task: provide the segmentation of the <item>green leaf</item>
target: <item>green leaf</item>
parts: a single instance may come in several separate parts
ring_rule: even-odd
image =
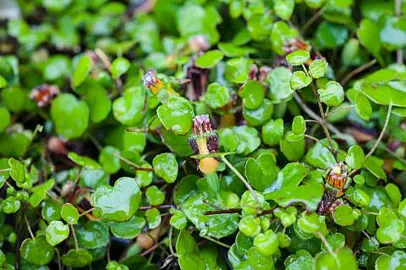
[[[255,109],[259,107],[263,101],[264,99],[265,92],[263,87],[260,83],[256,81],[251,80],[246,83],[243,86],[239,92],[239,96],[243,98],[243,104],[245,108],[250,109]]]
[[[368,122],[372,113],[372,107],[370,103],[368,98],[362,93],[358,93],[356,96],[355,103],[356,101],[356,110],[357,114],[364,120]]]
[[[312,78],[306,75],[306,73],[302,71],[295,71],[292,76],[290,80],[290,87],[294,90],[298,90],[303,88],[307,86],[312,82]]]
[[[56,221],[61,219],[61,217],[60,213],[62,208],[61,209],[61,205],[53,200],[45,200],[41,210],[42,218],[47,221]]]
[[[78,210],[73,205],[69,203],[65,203],[62,207],[60,215],[68,224],[76,224],[78,223],[79,215]]]
[[[165,199],[165,194],[156,186],[149,186],[145,193],[148,201],[151,205],[159,205],[163,203]]]
[[[113,79],[117,79],[118,78],[125,73],[126,73],[129,68],[131,64],[130,64],[129,60],[123,57],[117,57],[112,63],[111,70],[111,74]]]
[[[243,113],[244,118],[247,122],[248,125],[253,126],[260,126],[262,125],[271,118],[273,111],[273,106],[272,102],[265,98],[258,108],[251,110],[244,108]]]
[[[2,119],[2,121],[0,123],[0,133],[6,130],[6,129],[9,125],[11,121],[11,116],[9,112],[6,108],[2,107],[0,107],[0,119]]]
[[[27,96],[26,92],[19,87],[13,86],[14,87],[10,87],[3,89],[2,88],[1,95],[2,102],[6,108],[10,111],[15,113],[22,112],[24,109],[27,97]]]
[[[95,216],[114,221],[125,221],[130,219],[138,209],[141,201],[141,193],[135,179],[127,177],[120,177],[115,183],[113,187],[105,185],[100,187],[93,193],[92,200],[92,204],[95,208],[93,212]]]
[[[74,95],[65,93],[60,95],[52,102],[51,109],[51,116],[54,123],[57,132],[66,138],[69,139],[77,138],[83,135],[86,130],[88,126],[89,118],[89,109],[87,105],[84,101],[78,101]]]
[[[277,170],[275,159],[272,155],[268,154],[261,154],[257,159],[249,158],[245,166],[245,174],[247,177],[248,181],[255,189],[259,191],[263,191],[271,185],[276,178]]]
[[[309,150],[307,153],[305,158],[308,163],[313,166],[316,167],[324,169],[330,168],[331,166],[336,164],[335,158],[331,152],[327,139],[325,139],[318,142],[311,148]],[[333,144],[334,148],[337,148],[337,145],[334,141]]]
[[[328,64],[324,58],[322,59],[317,59],[313,61],[312,62],[309,67],[309,73],[312,78],[318,79],[324,77],[326,73],[326,71]]]
[[[319,97],[320,95],[320,100],[328,106],[339,106],[344,100],[344,91],[342,87],[339,83],[334,81],[331,81],[327,83],[325,88],[320,88],[318,91]]]
[[[264,195],[266,200],[274,200],[279,206],[285,207],[295,203],[303,203],[309,211],[314,211],[318,208],[318,204],[320,203],[322,196],[324,192],[323,186],[318,184],[311,185],[293,186],[283,188],[283,189],[270,193]]]
[[[299,115],[300,116],[295,116],[292,125],[292,129],[293,133],[297,134],[298,135],[304,134],[306,131],[306,125],[305,121],[303,117]]]
[[[47,195],[48,191],[51,190],[54,184],[54,180],[52,179],[50,179],[43,184],[36,186],[31,190],[32,192],[32,194],[28,200],[32,207],[37,207],[40,203]]]
[[[86,55],[83,55],[79,60],[77,64],[72,77],[72,81],[73,87],[77,87],[85,80],[92,68],[92,61],[90,57]]]
[[[46,242],[45,236],[42,235],[32,239],[29,238],[24,240],[20,248],[21,255],[23,259],[24,259],[30,263],[41,266],[42,265],[47,265],[53,258],[55,252],[53,247]]]
[[[93,249],[103,247],[107,245],[109,241],[109,231],[107,226],[101,221],[90,221],[83,225],[78,225],[76,230],[77,238],[79,246],[89,249]]]
[[[212,51],[208,51],[196,58],[195,63],[195,65],[201,68],[212,68],[215,66],[223,59],[224,55],[221,51],[217,50],[210,50]]]
[[[164,153],[158,155],[153,159],[153,163],[154,171],[157,176],[161,177],[168,183],[172,183],[176,180],[178,173],[178,164],[175,157],[172,153]]]
[[[366,159],[364,164],[365,168],[375,176],[386,181],[387,179],[386,173],[385,172],[382,168],[383,164],[383,160],[380,159],[374,156],[371,156],[367,159]]]
[[[230,81],[236,83],[244,83],[248,78],[248,74],[251,66],[253,62],[253,60],[248,58],[241,57],[239,58],[234,58],[227,61],[226,66],[226,78]]]
[[[7,82],[4,77],[0,75],[0,88],[3,88],[7,86]]]
[[[170,225],[174,227],[179,230],[183,230],[186,226],[187,225],[187,221],[186,217],[181,210],[175,210],[170,212],[172,212],[172,215],[170,221]]]
[[[348,37],[348,29],[343,25],[338,24],[334,24],[327,22],[322,22],[318,27],[315,34],[315,38],[314,42],[316,47],[321,50],[326,49],[333,49],[338,47],[344,44]]]
[[[317,9],[321,7],[326,1],[327,0],[305,0],[303,1],[307,4],[306,5],[313,9]]]
[[[380,35],[380,39],[382,43],[387,49],[391,51],[402,48],[406,46],[406,36],[405,32],[406,28],[406,22],[405,18],[401,17],[397,17],[386,15],[384,15],[379,21]]]
[[[120,150],[112,146],[107,146],[102,149],[102,150],[99,155],[99,161],[102,166],[104,171],[110,174],[113,174],[119,171],[121,167],[120,164],[120,160],[118,156],[116,155],[120,155]]]
[[[295,162],[296,163],[289,163],[277,174],[277,178],[270,187],[265,190],[264,195],[265,195],[276,190],[278,190],[291,186],[298,186],[304,178],[308,175],[309,171],[309,168],[299,163]]]
[[[192,119],[194,116],[194,111],[192,106],[189,101],[183,98],[174,96],[169,99],[167,104],[160,105],[157,110],[157,114],[159,119],[166,129],[172,131],[178,135],[184,135],[188,133],[192,126]]]
[[[185,202],[188,198],[196,194],[197,192],[197,187],[196,183],[199,178],[198,176],[194,175],[188,175],[184,177],[178,182],[178,183],[175,188],[173,197],[175,204],[179,206],[180,205]]]
[[[23,163],[13,158],[11,158],[8,160],[8,164],[11,170],[10,171],[10,175],[13,180],[19,183],[24,183],[26,180],[26,175],[25,177],[26,171],[26,170]]]
[[[294,92],[291,88],[290,84],[292,73],[288,68],[284,67],[277,67],[269,72],[267,79],[269,83],[269,90],[268,96],[273,103],[280,103],[285,101],[291,99]]]
[[[367,50],[381,62],[383,61],[380,51],[382,46],[380,37],[379,28],[377,24],[371,20],[369,19],[363,19],[360,23],[359,27],[357,30],[357,35],[360,42]]]
[[[14,197],[13,196],[9,196],[4,200],[2,202],[2,211],[6,214],[10,214],[15,213],[19,210],[21,206],[21,202]]]
[[[348,154],[345,160],[347,164],[348,165],[352,168],[357,170],[363,167],[364,161],[365,156],[362,148],[358,145],[352,145],[348,151]]]
[[[154,208],[150,209],[148,209],[145,213],[146,218],[148,222],[148,227],[151,229],[157,228],[160,225],[161,221],[161,215],[158,209]]]
[[[297,161],[302,158],[305,152],[305,143],[304,136],[302,135],[297,135],[290,131],[285,134],[285,138],[279,142],[281,151],[284,155],[289,161]]]
[[[211,83],[208,87],[206,92],[203,97],[205,102],[212,108],[220,108],[224,106],[228,103],[230,98],[230,94],[228,90],[225,86],[220,86],[220,84],[216,83]]]
[[[254,239],[254,245],[257,250],[264,255],[269,256],[270,256],[278,252],[279,248],[278,240],[276,234],[271,230],[267,230],[265,233],[257,235]]]
[[[240,232],[241,232],[247,236],[252,237],[256,236],[257,235],[261,232],[260,219],[260,218],[250,215],[245,217],[244,217],[240,220],[239,224],[239,228]]]
[[[90,264],[92,262],[93,258],[91,254],[90,254],[88,250],[81,248],[79,249],[72,249],[62,256],[62,262],[65,266],[69,267],[80,268]]]
[[[298,50],[288,54],[286,57],[286,59],[289,65],[296,66],[300,66],[307,62],[307,61],[310,57],[310,55],[308,51],[302,50]]]
[[[406,256],[405,252],[398,250],[397,250],[392,253],[392,255],[383,255],[379,256],[377,260],[375,262],[375,269],[378,270],[401,270],[406,264]]]
[[[262,136],[264,143],[270,146],[278,145],[280,141],[283,137],[284,131],[284,126],[283,119],[279,118],[281,119],[272,120],[272,119],[262,126]]]
[[[320,226],[321,226],[319,218],[317,214],[313,212],[314,213],[308,213],[302,212],[302,213],[299,219],[298,220],[297,225],[299,229],[306,233],[312,234],[317,232],[320,231]]]
[[[49,225],[47,226],[46,230],[46,234],[45,234],[47,242],[51,245],[54,246],[62,242],[66,239],[68,238],[70,230],[69,231],[69,226],[64,224],[60,221],[51,221]]]
[[[113,115],[121,124],[129,126],[135,125],[141,121],[144,117],[144,113],[142,112],[144,107],[145,97],[145,89],[139,86],[134,86],[136,87],[131,87],[126,89],[123,96],[116,99],[113,103]]]
[[[356,259],[351,249],[347,247],[339,249],[334,257],[329,253],[325,252],[321,253],[316,257],[316,261],[315,268],[317,270],[355,270],[359,269],[357,263]]]
[[[402,196],[398,186],[392,183],[388,183],[385,188],[387,193],[394,205],[394,206],[398,206],[402,199]]]
[[[144,227],[146,223],[145,218],[134,215],[130,220],[122,222],[113,222],[109,224],[111,231],[113,235],[119,238],[128,239],[133,239],[139,235]]]
[[[105,119],[109,114],[111,110],[111,101],[107,93],[102,84],[95,80],[90,78],[88,78],[75,90],[79,93],[83,93],[83,99],[89,107],[90,119],[93,123],[98,123]]]
[[[272,28],[272,19],[268,13],[265,13],[261,14],[254,14],[248,19],[247,24],[247,28],[250,33],[253,40],[259,40],[257,41],[263,40],[268,36]]]
[[[334,210],[333,214],[334,222],[339,225],[342,226],[349,226],[355,223],[355,219],[352,213],[353,211],[353,209],[348,205],[340,205]]]
[[[67,157],[75,163],[82,167],[92,169],[99,169],[101,168],[100,164],[95,161],[92,159],[85,156],[81,156],[76,153],[72,152],[69,152]]]
[[[293,0],[275,0],[274,3],[274,8],[275,14],[279,17],[284,20],[289,20],[294,10],[295,5],[295,1]]]

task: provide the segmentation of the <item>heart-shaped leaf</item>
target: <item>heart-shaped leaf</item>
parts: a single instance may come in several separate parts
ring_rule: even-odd
[[[203,97],[205,102],[208,105],[212,108],[220,108],[226,105],[228,102],[230,98],[230,94],[228,90],[225,86],[221,86],[221,85],[217,83],[213,83],[208,86],[208,87],[206,92]]]
[[[68,203],[67,203],[62,206],[62,207],[60,215],[68,224],[76,224],[78,223],[79,215],[78,210],[72,204]]]
[[[142,111],[144,107],[145,99],[145,89],[141,87],[137,86],[138,87],[131,87],[126,90],[123,96],[116,99],[113,103],[113,114],[116,119],[121,123],[128,126],[135,125],[141,121],[144,117],[144,113]]]
[[[69,226],[64,224],[60,221],[51,221],[51,223],[47,226],[46,230],[46,234],[45,234],[47,242],[51,245],[54,246],[60,243],[66,239],[68,238],[70,230],[69,231]]]
[[[122,222],[113,222],[109,224],[111,231],[113,235],[119,238],[128,239],[133,239],[138,236],[144,227],[146,223],[145,218],[134,215],[130,220]]]
[[[78,101],[74,95],[65,93],[60,95],[52,102],[51,109],[51,116],[53,121],[55,125],[56,131],[67,139],[71,139],[79,137],[84,133],[88,126],[89,118],[89,109],[87,105],[84,101]]]
[[[165,181],[169,183],[173,183],[176,179],[178,174],[178,164],[175,157],[172,153],[164,153],[158,155],[153,159],[153,163],[154,171],[155,172],[157,176],[162,177]]]
[[[93,249],[103,247],[107,245],[109,241],[109,231],[107,226],[103,222],[99,221],[88,221],[85,225],[81,225],[77,226],[76,233],[79,246],[89,249]]]
[[[310,57],[310,55],[308,51],[302,50],[298,50],[291,53],[289,53],[286,57],[286,59],[289,65],[298,66],[303,65]]]
[[[122,75],[128,70],[130,66],[130,61],[123,57],[119,57],[115,59],[112,64],[111,69],[112,78],[115,79],[116,79]]]
[[[265,92],[263,87],[259,82],[251,80],[244,84],[244,85],[239,92],[239,96],[243,98],[243,103],[245,108],[250,109],[255,109],[259,107],[262,102],[264,98],[264,94]]]
[[[192,106],[189,101],[183,98],[174,96],[168,100],[168,103],[160,106],[157,111],[157,114],[161,122],[167,130],[170,130],[179,135],[184,135],[188,133],[192,126],[192,119],[194,116],[194,111]]]
[[[348,165],[352,168],[357,170],[361,168],[363,168],[362,167],[364,163],[364,157],[365,157],[364,153],[362,149],[359,145],[352,145],[348,151],[348,154],[345,160],[347,164]]]
[[[92,204],[95,208],[93,212],[95,216],[115,221],[125,221],[130,219],[138,209],[141,201],[141,192],[134,178],[122,177],[116,181],[113,187],[105,185],[98,188],[94,193],[92,197]]]
[[[312,78],[318,79],[325,76],[326,71],[328,64],[325,59],[316,59],[310,64],[309,69],[309,73]]]
[[[276,178],[277,170],[275,159],[272,155],[268,154],[261,154],[257,159],[249,158],[245,166],[245,173],[250,184],[257,190],[262,191],[269,187]]]
[[[336,252],[335,256],[329,253],[325,252],[322,253],[317,256],[315,266],[316,270],[357,270],[358,266],[354,255],[351,249],[345,246]]]
[[[312,82],[312,78],[306,75],[305,72],[301,71],[295,71],[292,76],[290,82],[290,87],[294,90],[296,90],[301,89],[307,86]]]
[[[85,249],[81,248],[77,249],[72,249],[62,256],[62,261],[64,265],[68,267],[79,268],[83,267],[90,264],[92,262],[93,258],[89,251]]]
[[[339,106],[344,100],[344,91],[342,87],[339,83],[334,81],[331,81],[326,84],[326,88],[318,89],[318,93],[322,102],[329,106]]]
[[[11,170],[10,171],[10,175],[14,181],[18,182],[19,183],[24,183],[26,179],[25,176],[26,171],[23,163],[13,158],[11,158],[8,160],[8,164]]]
[[[51,261],[53,257],[55,252],[53,247],[47,242],[45,236],[41,235],[33,239],[28,239],[24,240],[20,248],[21,255],[24,259],[30,263],[37,265],[47,265]]]

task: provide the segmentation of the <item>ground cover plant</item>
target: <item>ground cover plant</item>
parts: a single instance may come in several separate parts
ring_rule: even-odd
[[[406,4],[398,0],[158,0],[132,1],[18,0],[18,8],[2,7],[6,16],[0,22],[0,269],[268,269],[356,269],[397,270],[406,269],[406,172],[405,146],[406,138],[406,68],[403,62],[406,42]]]

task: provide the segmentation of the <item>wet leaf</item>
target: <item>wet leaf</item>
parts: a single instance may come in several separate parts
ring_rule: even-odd
[[[139,235],[144,227],[146,223],[145,218],[134,215],[130,220],[122,222],[113,222],[109,224],[111,231],[113,235],[119,238],[128,239],[133,239]]]
[[[310,55],[308,51],[302,50],[298,50],[291,53],[289,53],[286,57],[286,59],[289,65],[298,66],[303,65],[310,57]]]
[[[60,215],[68,224],[76,224],[78,223],[79,215],[78,210],[72,204],[68,203],[67,203],[62,206],[62,207]]]
[[[243,99],[243,103],[245,108],[250,109],[255,109],[259,107],[263,101],[264,99],[264,89],[262,85],[259,82],[251,80],[244,84],[244,85],[239,92],[240,97],[244,98]]]
[[[192,126],[192,119],[194,115],[194,111],[192,106],[189,101],[183,98],[179,97],[171,97],[168,101],[168,103],[160,106],[157,111],[157,114],[161,122],[167,130],[171,130],[173,132],[178,135],[183,135],[188,133]]]
[[[65,266],[70,267],[78,268],[83,267],[90,264],[92,262],[93,258],[91,254],[90,254],[88,250],[81,248],[79,249],[72,249],[62,256],[62,262]]]
[[[342,86],[338,83],[334,81],[331,81],[327,83],[326,88],[322,88],[318,90],[318,93],[322,102],[329,106],[338,106],[343,102],[344,98],[344,92]]]
[[[45,236],[41,235],[33,239],[25,239],[21,246],[20,250],[22,258],[33,264],[41,266],[42,265],[47,265],[53,258],[55,252],[53,247],[46,242]]]
[[[115,183],[113,187],[105,185],[98,188],[92,196],[92,204],[95,208],[93,212],[95,216],[115,221],[125,221],[130,219],[138,209],[141,201],[141,195],[139,187],[136,183],[135,179],[127,177],[120,177]]]
[[[170,153],[165,153],[157,155],[153,160],[153,163],[154,171],[157,176],[162,177],[165,181],[169,183],[173,183],[176,179],[178,174],[178,164],[174,155]]]
[[[307,76],[305,72],[301,71],[295,71],[292,76],[290,82],[290,87],[294,90],[298,90],[303,88],[309,85],[312,81],[311,77]]]
[[[212,108],[220,108],[224,106],[228,103],[230,98],[230,94],[227,88],[223,86],[221,86],[217,83],[213,83],[208,86],[207,91],[203,97],[205,102]]]
[[[51,221],[49,225],[47,226],[46,231],[46,239],[49,244],[53,246],[57,245],[63,241],[68,238],[70,230],[68,225],[64,225],[61,221]]]

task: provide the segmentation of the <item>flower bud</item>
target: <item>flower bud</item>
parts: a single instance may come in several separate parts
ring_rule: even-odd
[[[36,102],[39,107],[43,107],[50,104],[53,98],[57,96],[60,92],[59,87],[55,85],[42,84],[32,89],[30,95],[30,99]]]
[[[189,139],[189,143],[196,154],[202,155],[219,152],[219,144],[217,132],[212,130],[210,120],[208,115],[197,115],[193,120],[193,135]],[[216,171],[219,164],[219,162],[217,159],[210,157],[200,159],[199,164],[199,169],[205,174]]]
[[[147,88],[151,90],[151,92],[155,95],[164,87],[163,82],[158,78],[156,73],[155,70],[151,69],[142,77],[142,80],[144,84]]]

